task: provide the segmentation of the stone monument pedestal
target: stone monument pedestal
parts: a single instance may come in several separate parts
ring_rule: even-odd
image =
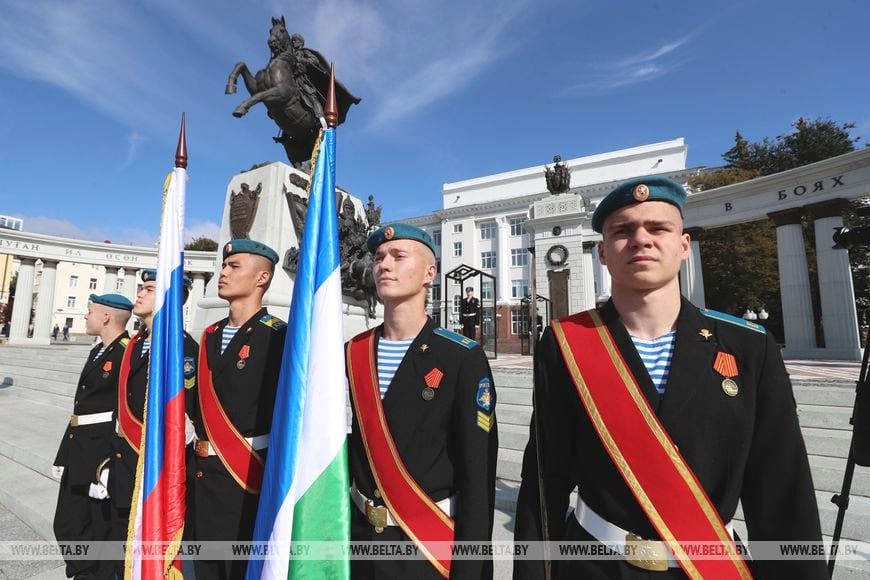
[[[299,244],[296,228],[288,201],[289,195],[295,195],[307,200],[308,174],[281,162],[275,162],[243,172],[232,177],[227,188],[215,269],[206,287],[204,296],[196,303],[191,332],[197,339],[209,324],[228,316],[228,303],[218,296],[218,280],[221,267],[223,246],[234,237],[246,237],[265,243],[278,253],[280,260],[270,287],[264,296],[263,305],[275,316],[287,321],[293,289],[295,273],[286,267]],[[379,324],[382,318],[382,306],[378,304],[377,319],[368,318],[365,305],[355,300],[344,297],[344,338],[348,339],[356,334]],[[255,209],[250,211],[233,211],[231,225],[231,206],[234,196],[257,197],[256,205],[245,203]],[[336,193],[343,200],[350,198],[359,216],[365,217],[362,202],[337,188]],[[247,232],[232,231],[247,224],[239,225],[239,214],[252,214]]]

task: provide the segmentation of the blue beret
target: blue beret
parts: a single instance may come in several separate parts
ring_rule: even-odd
[[[625,206],[646,201],[661,201],[669,203],[677,207],[681,212],[685,202],[687,194],[683,186],[668,178],[655,176],[637,178],[624,182],[611,192],[597,205],[592,218],[592,227],[595,232],[601,233],[604,221],[611,213]]]
[[[374,253],[379,246],[388,241],[405,239],[417,241],[427,246],[431,251],[437,255],[434,243],[430,235],[422,229],[412,225],[403,223],[393,223],[377,230],[370,235],[367,240],[367,247],[370,253]]]
[[[246,253],[258,255],[266,258],[272,262],[272,264],[276,264],[279,260],[277,252],[268,246],[260,242],[248,239],[234,239],[226,243],[223,249],[223,255],[224,259],[232,255],[240,253]]]
[[[156,281],[157,273],[155,269],[144,269],[141,274],[141,281],[146,282]],[[187,275],[183,275],[183,282],[184,288],[189,290],[192,286],[192,281]]]
[[[90,302],[117,309],[132,311],[133,307],[133,303],[126,297],[122,295],[114,293],[99,295],[91,294],[89,298]]]

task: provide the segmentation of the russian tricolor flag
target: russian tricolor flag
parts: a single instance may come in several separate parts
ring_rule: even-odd
[[[166,577],[181,577],[180,564],[175,558],[183,534],[185,515],[185,399],[183,369],[184,351],[183,318],[183,229],[185,208],[186,168],[187,158],[184,119],[183,115],[175,168],[165,183],[158,256],[157,279],[151,339],[149,378],[144,414],[143,434],[128,533],[125,579],[162,579]]]

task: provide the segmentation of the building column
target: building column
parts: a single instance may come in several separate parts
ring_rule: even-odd
[[[198,302],[204,296],[205,284],[205,275],[202,273],[191,273],[192,285],[188,300],[185,305],[186,310],[185,321],[185,329],[191,328],[194,320]],[[442,303],[444,293],[442,285]]]
[[[582,243],[582,258],[583,288],[583,302],[580,309],[581,311],[591,309],[596,306],[595,297],[594,272],[594,258],[596,242],[587,241]]]
[[[58,262],[42,259],[43,263],[38,295],[36,305],[36,311],[34,321],[33,343],[40,344],[50,344],[51,327],[53,310],[57,268]]]
[[[497,259],[496,269],[497,273],[497,304],[509,304],[511,297],[511,291],[509,275],[510,252],[509,241],[509,225],[506,217],[503,216],[497,219],[498,237],[498,241],[496,253]]]
[[[593,247],[592,252],[593,261],[596,267],[597,279],[598,282],[596,295],[595,299],[597,303],[607,302],[611,295],[611,279],[608,268],[599,261],[597,248],[598,247]],[[599,242],[594,242],[596,246]]]
[[[789,356],[800,356],[799,352],[815,348],[815,328],[806,255],[801,225],[802,208],[797,208],[768,214],[776,226],[778,262],[786,350]]]
[[[105,294],[110,293],[117,293],[117,283],[118,273],[120,268],[113,266],[105,266],[106,273],[106,277],[105,277],[103,293]]]
[[[825,341],[825,350],[830,352],[831,358],[861,359],[860,342],[853,282],[847,249],[833,249],[832,236],[836,228],[843,227],[842,212],[847,204],[846,200],[836,199],[807,207],[814,219],[815,240],[822,319]]]
[[[680,274],[681,290],[683,295],[693,304],[699,308],[706,308],[702,266],[699,241],[696,239],[700,234],[702,228],[691,228],[684,231],[690,235],[691,240],[690,245],[690,253],[688,259],[683,261],[681,265]]]
[[[9,338],[10,344],[29,342],[28,335],[33,298],[35,259],[31,258],[20,258],[20,264],[18,272]]]
[[[124,278],[122,294],[133,302],[136,300],[137,288],[137,270],[130,267],[124,267]]]

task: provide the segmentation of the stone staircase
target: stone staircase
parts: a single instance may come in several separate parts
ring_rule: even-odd
[[[72,399],[79,373],[91,344],[56,344],[44,347],[0,345],[0,502],[44,538],[53,540],[52,521],[56,501],[57,483],[50,478],[50,468],[72,407]],[[854,396],[854,383],[795,381],[799,415],[812,469],[824,534],[829,538],[833,531],[837,510],[830,500],[832,494],[840,492],[851,433],[849,422]],[[512,536],[514,508],[519,486],[522,456],[527,441],[531,408],[532,371],[525,369],[495,368],[494,375],[498,396],[497,416],[499,424],[500,446],[498,463],[496,540],[510,540]],[[870,536],[870,468],[856,467],[850,505],[846,513],[842,535],[844,539],[866,541]],[[870,553],[865,561],[838,561],[835,578],[870,577]],[[509,567],[500,566],[499,577],[509,573]]]

